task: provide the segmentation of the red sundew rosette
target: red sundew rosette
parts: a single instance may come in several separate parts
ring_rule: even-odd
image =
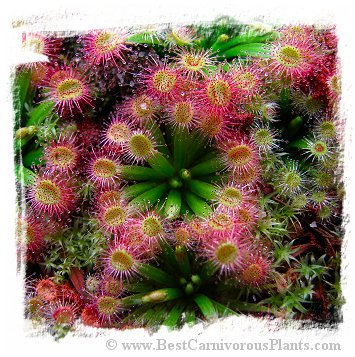
[[[242,259],[241,265],[237,271],[236,278],[238,281],[244,285],[250,286],[254,288],[258,288],[267,282],[270,276],[271,270],[271,263],[269,259],[265,256],[259,253],[255,252],[251,252]]]
[[[117,183],[119,178],[120,164],[119,155],[116,151],[105,150],[105,148],[100,149],[92,151],[90,156],[87,160],[86,165],[86,174],[89,180],[94,184],[96,188],[101,189],[114,187]]]
[[[160,104],[164,104],[177,98],[181,97],[181,93],[184,87],[185,80],[179,70],[168,65],[167,61],[162,62],[151,57],[151,60],[138,76],[140,82],[144,87],[147,95],[158,100]]]
[[[80,310],[78,306],[73,302],[63,301],[57,300],[48,304],[47,304],[45,308],[44,315],[46,319],[48,324],[52,326],[72,326],[75,322],[79,316]]]
[[[90,85],[86,74],[80,69],[76,67],[65,65],[55,65],[50,67],[44,80],[42,85],[44,89],[44,96],[46,101],[52,101],[57,112],[62,118],[68,116],[72,117],[77,114],[83,114],[84,109],[88,106],[93,107],[92,94],[92,89]]]
[[[131,51],[127,45],[126,39],[128,35],[115,30],[111,31],[105,30],[94,30],[87,34],[80,36],[79,41],[83,45],[82,52],[84,57],[89,64],[93,66],[96,66],[100,65],[105,67],[111,65],[119,67],[119,62],[125,65],[125,52]]]
[[[218,273],[219,276],[230,276],[236,273],[237,269],[241,267],[243,257],[247,252],[247,247],[242,236],[237,229],[233,229],[223,233],[212,233],[203,239],[200,244],[197,252],[198,256],[213,264]]]
[[[30,282],[29,287],[30,290],[39,297],[45,302],[47,303],[54,302],[58,297],[58,285],[53,282],[54,281],[49,278],[41,278],[43,279],[38,279],[32,282]]]
[[[26,51],[36,54],[40,55],[47,56],[50,61],[57,60],[58,56],[61,49],[61,40],[51,35],[48,35],[44,33],[37,33],[32,32],[28,33],[22,33],[22,48]],[[37,71],[42,72],[42,70],[46,68],[47,64],[46,62],[31,62],[24,65],[25,68],[29,68],[33,71]]]
[[[103,270],[103,274],[110,276],[114,278],[122,281],[129,280],[134,276],[138,274],[139,264],[144,261],[144,260],[140,251],[137,247],[133,247],[128,244],[124,242],[119,243],[115,241],[113,244],[109,245],[108,249],[102,254],[101,263]]]
[[[277,40],[270,47],[272,55],[270,59],[261,60],[260,62],[264,68],[266,73],[270,73],[273,77],[274,81],[278,81],[293,86],[297,86],[299,81],[306,78],[317,64],[319,56],[315,49],[313,38],[309,39],[300,38],[296,36],[291,38],[290,37]]]
[[[231,76],[234,81],[236,88],[238,89],[236,101],[240,104],[252,105],[252,100],[256,97],[262,97],[265,93],[265,74],[263,68],[261,68],[255,63],[251,62],[246,65],[242,65],[241,63],[235,64],[229,71]]]
[[[101,146],[107,150],[121,152],[125,145],[129,140],[131,136],[133,131],[136,129],[136,125],[135,125],[129,121],[122,115],[118,113],[111,115],[109,121],[104,124],[104,129],[101,136]]]
[[[186,79],[195,81],[195,80],[206,77],[208,72],[212,66],[217,62],[216,57],[212,56],[212,51],[200,49],[200,50],[182,47],[174,51],[177,55],[172,59],[175,60],[175,67],[181,70],[182,74]]]
[[[43,217],[47,216],[54,219],[60,220],[66,217],[76,208],[78,196],[77,191],[77,186],[74,178],[68,179],[68,177],[62,174],[54,173],[45,169],[39,173],[35,182],[31,185],[26,193],[26,197],[28,202],[31,207],[39,216]]]
[[[99,294],[93,295],[91,299],[91,303],[86,306],[91,306],[88,308],[84,308],[82,315],[85,319],[84,324],[91,324],[91,326],[100,327],[112,327],[121,321],[120,316],[123,310],[119,299],[115,297],[100,293]]]
[[[27,262],[33,263],[38,261],[40,259],[40,255],[44,250],[46,245],[46,241],[45,239],[48,234],[47,227],[43,225],[43,222],[40,222],[30,210],[25,216],[17,218],[16,235],[18,248],[18,252],[21,253],[21,252],[25,253]]]
[[[157,118],[158,106],[157,100],[146,92],[142,91],[137,93],[132,97],[125,99],[121,104],[116,107],[117,116],[119,116],[128,124],[126,125],[132,124],[140,126],[142,128],[149,128],[149,123]]]
[[[221,68],[216,72],[211,74],[202,81],[198,83],[196,91],[196,100],[200,108],[205,108],[207,111],[217,113],[227,113],[234,108],[236,99],[238,95],[239,91],[230,72],[226,72]]]
[[[138,250],[145,256],[153,258],[159,250],[159,241],[166,238],[167,234],[170,229],[170,223],[168,219],[163,217],[159,212],[157,213],[146,208],[144,211],[136,210],[134,217],[131,221],[131,224],[126,233],[125,238],[128,239],[128,232],[130,238],[131,244],[135,244]],[[144,248],[148,248],[149,252],[144,251]],[[139,245],[143,246],[140,249]]]
[[[70,175],[78,165],[81,159],[81,150],[82,148],[78,141],[76,134],[65,134],[59,136],[58,139],[51,141],[44,149],[44,158],[46,162],[46,168],[50,171],[57,172],[65,174]]]
[[[120,198],[111,197],[111,198],[104,201],[96,206],[96,215],[98,219],[100,228],[103,233],[109,238],[113,235],[117,240],[126,228],[130,223],[132,219],[132,210],[130,206],[128,206],[126,201]]]
[[[97,328],[102,327],[102,322],[101,324],[99,313],[95,304],[91,303],[86,305],[85,306],[82,311],[81,315],[81,319],[82,323],[86,326],[95,327]]]

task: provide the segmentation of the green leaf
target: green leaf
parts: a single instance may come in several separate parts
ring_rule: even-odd
[[[202,217],[206,217],[210,215],[213,211],[212,209],[207,202],[202,199],[193,193],[188,191],[184,193],[184,197],[186,201],[189,206],[197,216]]]
[[[123,165],[119,167],[119,172],[120,178],[121,178],[128,181],[139,181],[144,180],[142,181],[151,180],[159,180],[164,178],[165,176],[148,167],[132,165]]]
[[[190,181],[186,181],[186,185],[192,192],[201,197],[205,199],[210,200],[214,199],[216,196],[216,188],[215,186],[205,182],[198,180],[188,180]]]
[[[153,137],[155,142],[157,145],[157,150],[161,153],[168,157],[172,156],[171,155],[168,147],[166,143],[165,138],[160,128],[155,119],[152,118],[148,120],[148,121],[145,125],[145,126],[149,131]]]
[[[174,165],[177,170],[178,171],[184,167],[187,151],[186,149],[187,139],[189,135],[189,132],[187,128],[176,128],[173,135],[174,147]]]
[[[14,83],[14,91],[13,95],[14,99],[14,103],[16,114],[16,120],[19,121],[24,114],[23,112],[24,108],[24,105],[26,98],[30,82],[31,76],[31,71],[29,70],[21,70],[21,71],[17,76]]]
[[[170,311],[163,324],[164,325],[172,328],[176,326],[183,312],[186,305],[186,303],[182,301],[183,302],[178,302],[176,305],[175,303],[173,307]]]
[[[156,45],[163,44],[163,42],[159,40],[155,35],[154,37],[154,32],[145,31],[145,32],[138,33],[131,35],[133,36],[128,37],[126,41],[128,42],[145,44]]]
[[[138,268],[138,272],[143,276],[151,280],[164,286],[169,286],[173,287],[178,285],[176,279],[162,270],[145,263],[141,263]]]
[[[150,181],[146,182],[143,182],[135,184],[125,187],[122,191],[122,195],[125,199],[129,200],[138,196],[156,187],[158,183],[154,182],[148,182]]]
[[[185,159],[185,166],[188,167],[197,159],[206,152],[206,148],[208,140],[208,137],[203,135],[198,131],[195,131],[185,139],[186,143],[185,150],[187,153]]]
[[[146,208],[147,206],[151,206],[155,204],[159,199],[162,199],[163,194],[168,190],[169,186],[167,183],[163,183],[155,187],[144,193],[133,199],[130,203],[131,205],[136,207],[137,208],[142,210]]]
[[[191,275],[191,268],[187,250],[186,251],[186,247],[179,246],[175,248],[175,257],[178,264],[180,270],[186,277],[190,277]]]
[[[308,145],[306,140],[304,138],[300,138],[302,139],[295,140],[288,144],[287,147],[288,148],[306,149],[307,149]]]
[[[162,324],[166,317],[168,313],[169,306],[168,305],[172,303],[167,302],[169,303],[162,303],[154,306],[152,309],[154,313],[153,314],[149,319],[147,319],[146,327],[149,328],[159,328]]]
[[[272,40],[277,36],[277,32],[271,32],[261,35],[251,35],[250,33],[246,33],[239,35],[224,43],[219,44],[216,44],[216,50],[218,49],[220,53],[222,53],[233,47],[236,47],[237,45],[246,44],[259,43],[263,43],[267,41]]]
[[[190,326],[195,324],[196,322],[196,313],[194,309],[190,308],[185,311],[185,322]]]
[[[51,101],[45,101],[40,104],[33,109],[30,114],[26,126],[36,125],[37,126],[41,124],[53,111],[53,110],[55,103]]]
[[[177,218],[180,212],[181,206],[181,195],[180,190],[176,189],[171,189],[169,193],[165,204],[164,213],[165,216],[170,219],[174,219]]]
[[[289,140],[293,140],[291,139],[296,138],[298,134],[300,134],[302,130],[304,125],[304,121],[302,117],[301,116],[297,116],[291,120],[287,126],[284,131],[284,136]]]
[[[153,287],[149,284],[143,282],[137,281],[134,282],[128,283],[125,284],[125,290],[126,290],[133,293],[146,293],[151,291],[154,290],[154,287]]]
[[[239,57],[248,57],[267,58],[271,57],[270,50],[266,49],[264,44],[262,43],[249,43],[247,44],[242,44],[232,48],[223,53],[219,54],[222,56],[226,58]]]
[[[42,159],[43,155],[43,147],[41,147],[37,149],[29,152],[23,157],[23,162],[24,166],[29,167],[30,167],[33,165],[38,165],[41,163],[40,159]]]
[[[177,270],[179,268],[178,264],[176,260],[175,253],[173,249],[167,241],[163,239],[162,238],[159,242],[159,244],[161,248],[161,253],[166,263],[174,268],[174,270]]]
[[[32,171],[28,169],[21,165],[16,165],[15,168],[15,173],[17,182],[18,182],[25,187],[29,187],[29,186],[33,185],[37,178],[37,175]]]
[[[189,170],[191,174],[192,177],[211,174],[221,170],[225,168],[225,165],[223,161],[220,157],[215,157],[213,158],[202,162],[193,167]]]
[[[204,264],[201,269],[200,274],[199,274],[202,280],[206,281],[210,279],[216,272],[218,269],[217,265],[210,261],[209,261],[205,263]]]
[[[175,174],[175,170],[171,163],[166,159],[164,155],[159,152],[155,152],[147,161],[152,168],[153,169],[158,173],[163,175],[167,177],[171,177]]]
[[[213,303],[206,295],[202,294],[199,294],[194,297],[194,300],[199,308],[206,319],[212,319],[217,318],[218,314]]]
[[[226,306],[211,299],[210,299],[213,303],[215,305],[216,309],[218,312],[219,316],[226,317],[224,316],[239,315],[238,313]]]

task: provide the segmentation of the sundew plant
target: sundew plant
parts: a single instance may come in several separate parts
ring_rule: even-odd
[[[58,338],[80,326],[122,329],[147,328],[156,332],[162,325],[172,329],[201,322],[210,322],[227,316],[248,314],[261,317],[308,321],[325,324],[341,322],[342,299],[340,280],[343,187],[341,146],[344,122],[338,113],[341,87],[335,28],[303,25],[271,26],[242,25],[225,16],[211,23],[154,27],[97,29],[71,36],[47,32],[23,33],[22,49],[46,56],[48,61],[27,63],[16,67],[13,88],[15,124],[14,144],[18,198],[17,241],[19,264],[25,264],[25,316]]]

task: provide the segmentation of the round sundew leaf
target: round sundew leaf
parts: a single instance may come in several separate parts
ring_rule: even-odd
[[[103,220],[107,226],[111,227],[115,227],[120,226],[126,221],[127,215],[126,211],[120,206],[109,206],[105,211],[103,215]]]
[[[129,254],[126,250],[122,249],[115,249],[117,250],[112,251],[110,255],[110,264],[113,269],[120,272],[125,271],[129,271],[133,266],[135,262],[135,261],[131,254]]]
[[[41,180],[37,185],[35,191],[35,199],[45,205],[55,205],[59,203],[61,198],[61,190],[55,183],[50,180]]]
[[[105,316],[110,316],[114,315],[117,311],[120,305],[120,304],[119,300],[113,297],[107,296],[103,296],[99,298],[97,302],[97,306],[99,313]]]
[[[222,79],[215,79],[211,81],[207,84],[206,90],[206,94],[211,104],[215,106],[221,107],[229,105],[229,104],[231,100],[232,92],[230,86],[228,82]]]
[[[116,163],[112,160],[105,158],[97,158],[93,164],[93,173],[95,177],[106,179],[114,177],[117,173],[117,167]]]
[[[158,216],[152,215],[154,216],[149,216],[143,219],[142,224],[141,222],[142,231],[146,236],[151,237],[156,237],[160,235],[163,231],[163,227],[161,221],[161,220]]]
[[[51,148],[48,155],[50,160],[52,164],[59,168],[66,169],[72,167],[75,162],[76,156],[73,150],[68,147],[64,146],[57,146],[52,148]]]
[[[171,92],[175,87],[177,79],[177,75],[169,70],[163,69],[154,73],[152,80],[152,85],[155,90],[160,93],[163,94]]]
[[[240,145],[236,145],[230,148],[227,153],[228,159],[228,160],[233,166],[238,167],[244,167],[249,164],[252,160],[253,156],[253,152],[251,148],[247,145],[242,144]]]
[[[132,135],[127,143],[130,152],[133,156],[134,157],[138,159],[146,159],[152,155],[154,151],[153,143],[150,138],[146,135],[142,133],[139,133]]]
[[[215,257],[219,264],[226,265],[228,265],[233,264],[238,257],[239,255],[239,251],[236,245],[231,243],[226,242],[228,243],[223,243],[217,247],[216,251],[215,252]]]
[[[64,325],[70,325],[74,322],[75,318],[75,314],[72,308],[65,306],[64,306],[57,308],[52,314],[54,321],[55,319],[56,323]]]
[[[243,195],[241,191],[238,188],[234,187],[226,187],[219,193],[218,198],[218,202],[220,202],[223,206],[231,208],[234,208],[239,207],[243,200]]]
[[[78,79],[74,78],[67,78],[62,81],[57,85],[56,90],[56,95],[59,101],[68,101],[77,99],[81,97],[84,91],[84,86],[82,82]]]
[[[242,280],[248,284],[256,284],[262,277],[263,271],[262,267],[258,264],[250,264],[242,273]]]
[[[295,47],[288,45],[281,47],[278,51],[276,55],[276,58],[283,66],[288,67],[294,68],[298,66],[303,60],[302,55],[299,50]]]

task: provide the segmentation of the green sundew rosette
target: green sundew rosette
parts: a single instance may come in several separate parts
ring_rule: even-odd
[[[153,153],[147,158],[145,163],[140,165],[124,165],[120,167],[119,177],[129,184],[122,191],[123,197],[129,201],[132,206],[139,210],[144,210],[152,206],[168,219],[173,220],[186,215],[191,218],[191,214],[204,218],[212,213],[211,203],[216,199],[217,186],[214,184],[220,181],[221,171],[225,169],[225,165],[218,151],[211,144],[207,145],[208,140],[199,130],[190,130],[185,127],[170,128],[167,124],[163,132],[157,122],[151,120],[148,129],[152,128],[151,132],[154,132],[154,141],[158,142]]]

